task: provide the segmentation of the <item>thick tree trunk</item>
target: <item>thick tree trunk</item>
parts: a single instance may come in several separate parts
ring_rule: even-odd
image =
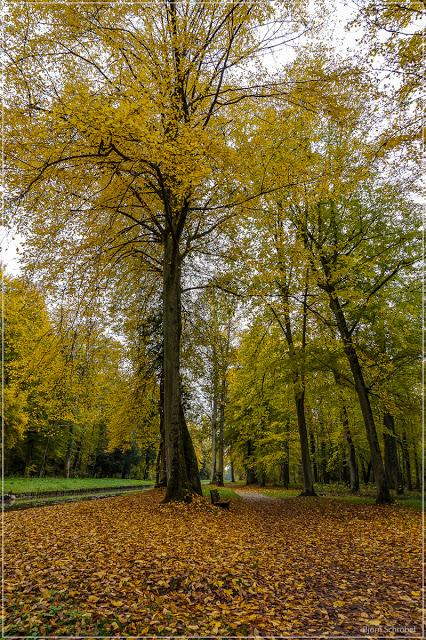
[[[159,416],[160,420],[160,441],[156,464],[156,480],[155,487],[167,487],[167,481],[166,464],[165,445],[164,420],[164,371],[162,366],[160,380]]]
[[[352,373],[362,413],[371,455],[372,468],[377,489],[376,502],[382,504],[391,503],[392,501],[386,477],[376,429],[374,418],[370,402],[367,385],[365,383],[361,367],[359,361],[345,317],[338,298],[334,289],[329,284],[326,289],[329,296],[330,307],[335,317],[338,329],[343,343],[343,347]]]
[[[163,291],[163,335],[164,357],[164,423],[167,482],[165,501],[190,501],[193,493],[201,494],[201,486],[196,458],[190,435],[187,428],[181,400],[180,358],[181,338],[181,260],[177,242],[170,233],[165,239],[164,248]]]
[[[394,417],[386,411],[383,416],[383,421],[385,429],[383,434],[384,444],[384,461],[387,480],[390,488],[396,489],[398,494],[403,494],[402,475],[399,464],[397,450],[397,444],[394,420]]]
[[[231,482],[234,483],[235,483],[234,466],[234,464],[232,454],[230,456],[230,464]]]

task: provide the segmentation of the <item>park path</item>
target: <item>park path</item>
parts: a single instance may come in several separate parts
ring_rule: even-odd
[[[234,491],[242,498],[252,503],[268,502],[273,501],[271,502],[275,502],[279,499],[268,496],[256,491],[244,490],[238,490],[240,489]]]

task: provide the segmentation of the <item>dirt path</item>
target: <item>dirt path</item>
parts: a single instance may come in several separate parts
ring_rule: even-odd
[[[277,501],[277,498],[275,498],[268,496],[256,491],[244,490],[238,490],[240,489],[234,491],[242,498],[253,503],[268,501]]]

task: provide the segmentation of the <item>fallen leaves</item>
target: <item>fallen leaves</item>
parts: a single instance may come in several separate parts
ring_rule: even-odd
[[[234,501],[230,513],[211,506],[200,497],[191,504],[160,504],[161,491],[122,496],[96,502],[61,505],[6,514],[6,635],[186,635],[255,636],[343,634],[362,635],[362,627],[384,625],[420,628],[421,542],[421,521],[418,513],[403,508],[345,504],[332,501],[301,498],[264,501]]]

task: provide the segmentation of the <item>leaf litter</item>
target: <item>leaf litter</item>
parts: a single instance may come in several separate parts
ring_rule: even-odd
[[[420,635],[421,575],[421,515],[407,508],[349,504],[327,499],[295,498],[265,501],[233,501],[229,512],[210,505],[206,499],[196,497],[191,504],[161,504],[162,492],[158,490],[102,500],[61,505],[5,514],[5,634],[19,636],[35,635],[182,636],[364,636],[416,636]],[[371,627],[388,631],[372,633]]]

